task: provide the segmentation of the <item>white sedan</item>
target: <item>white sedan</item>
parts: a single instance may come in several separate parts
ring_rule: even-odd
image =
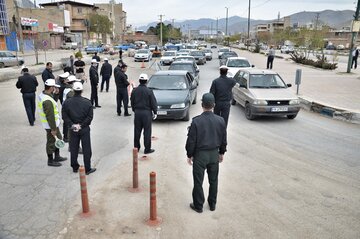
[[[148,49],[140,49],[135,53],[134,60],[135,62],[140,61],[150,61],[152,58],[152,54],[150,50]]]

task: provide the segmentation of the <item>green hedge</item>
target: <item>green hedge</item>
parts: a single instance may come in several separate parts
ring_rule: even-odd
[[[325,69],[332,70],[337,68],[337,63],[329,63],[327,60],[327,59],[324,54],[320,55],[316,55],[317,60],[308,59],[304,54],[298,53],[296,50],[294,53],[290,53],[291,58],[294,62],[306,65],[314,66],[315,67]]]

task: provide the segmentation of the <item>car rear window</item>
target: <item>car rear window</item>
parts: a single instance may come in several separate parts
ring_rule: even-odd
[[[150,89],[165,90],[182,90],[187,89],[187,86],[185,76],[181,75],[154,75],[149,81],[147,85]]]
[[[248,61],[247,60],[239,59],[230,59],[228,62],[227,66],[230,67],[250,67],[250,65]]]
[[[252,88],[286,88],[286,86],[282,79],[281,79],[279,75],[273,74],[251,74],[250,77],[249,87]]]
[[[190,72],[194,72],[194,69],[192,65],[188,64],[174,64],[173,62],[169,68],[169,70],[184,70]]]

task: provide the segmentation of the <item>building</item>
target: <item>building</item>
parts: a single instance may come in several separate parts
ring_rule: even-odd
[[[284,18],[280,20],[280,19],[272,21],[272,22],[261,24],[256,25],[255,28],[256,33],[258,34],[267,33],[265,32],[273,33],[276,31],[282,31],[290,27],[291,27],[290,17],[284,17]]]
[[[0,50],[5,50],[6,48],[6,40],[5,36],[10,34],[9,22],[8,17],[6,5],[6,1],[4,0],[0,0]]]

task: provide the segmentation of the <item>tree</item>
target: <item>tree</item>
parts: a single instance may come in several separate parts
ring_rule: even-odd
[[[98,34],[101,33],[104,40],[104,38],[106,34],[110,34],[112,32],[112,28],[113,24],[109,19],[107,16],[96,14],[90,14],[89,17],[89,26],[90,32],[94,32]]]
[[[155,27],[151,27],[145,32],[148,34],[150,34],[157,35],[160,40],[160,24],[162,24],[162,31],[163,43],[172,40],[177,40],[181,39],[182,35],[180,29],[181,28],[175,28],[170,24],[166,25],[163,23],[158,23]]]

